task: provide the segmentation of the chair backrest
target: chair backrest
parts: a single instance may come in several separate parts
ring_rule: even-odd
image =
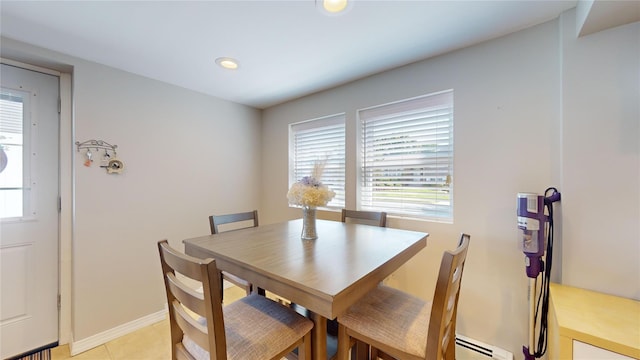
[[[470,236],[466,234],[462,234],[457,248],[453,251],[446,251],[443,255],[435,290],[432,307],[427,339],[427,353],[426,359],[455,359],[455,333],[456,327],[457,307],[462,276],[468,248],[470,240]]]
[[[250,227],[257,227],[259,223],[258,222],[258,213],[256,209],[254,211],[238,213],[221,215],[215,215],[209,216],[209,220],[211,229],[211,234],[217,234],[221,232],[220,225],[244,222],[253,221],[253,225],[238,227],[237,226],[228,230],[233,230]]]
[[[361,223],[371,225],[376,225],[382,227],[386,227],[386,212],[366,211],[350,210],[342,209],[342,214],[341,221],[346,223],[348,218],[350,222]]]
[[[157,243],[160,255],[169,311],[171,329],[172,359],[194,358],[185,348],[182,343],[184,336],[188,337],[203,349],[209,352],[211,359],[226,359],[226,343],[221,296],[219,291],[220,281],[214,259],[201,260],[181,253],[170,247],[166,239]],[[183,276],[201,283],[203,287],[203,294],[197,291],[183,281]],[[206,320],[206,326],[187,312],[185,308]],[[182,274],[176,277],[176,273]]]

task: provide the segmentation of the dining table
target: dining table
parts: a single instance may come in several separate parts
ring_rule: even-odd
[[[314,324],[312,332],[312,359],[327,359],[327,319],[334,319],[374,288],[427,245],[428,233],[384,227],[316,219],[318,238],[314,240],[301,240],[302,218],[183,240],[186,254],[203,259],[214,258],[219,271],[226,271],[250,282],[256,287],[264,289],[307,309]]]

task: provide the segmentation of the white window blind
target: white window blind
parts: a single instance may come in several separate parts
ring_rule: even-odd
[[[328,204],[327,207],[343,208],[345,203],[345,113],[340,114],[293,124],[290,127],[290,157],[289,186],[302,178],[311,175],[315,162],[327,160],[321,181],[337,194]]]
[[[364,210],[385,211],[391,214],[412,216],[447,221],[453,221],[453,90],[442,92],[361,110],[358,113],[362,126],[362,181],[360,189],[360,207]]]

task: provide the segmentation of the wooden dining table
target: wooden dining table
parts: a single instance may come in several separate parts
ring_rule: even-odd
[[[215,259],[219,270],[228,272],[247,280],[255,286],[269,291],[309,310],[314,326],[312,333],[312,359],[327,359],[327,319],[334,319],[376,286],[427,245],[428,233],[333,221],[317,220],[318,240],[301,240],[302,219],[290,221],[231,231],[184,240],[185,252],[194,257]]]

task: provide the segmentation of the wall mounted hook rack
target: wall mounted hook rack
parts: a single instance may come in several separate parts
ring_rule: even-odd
[[[82,149],[94,149],[97,151],[102,149],[106,151],[111,150],[115,156],[117,145],[112,145],[102,140],[95,140],[91,139],[93,140],[89,140],[82,142],[76,141],[77,150],[78,152]]]
[[[100,150],[105,151],[102,155],[100,168],[106,168],[108,174],[116,174],[121,173],[124,168],[124,163],[116,158],[116,151],[117,145],[113,145],[101,140],[92,139],[82,142],[77,141],[76,144],[78,153],[79,151],[86,148],[84,165],[88,167],[92,166],[94,153],[93,154],[92,149],[99,155]],[[112,151],[112,154],[108,153]]]

